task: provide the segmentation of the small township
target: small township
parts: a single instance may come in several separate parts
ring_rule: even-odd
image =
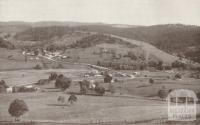
[[[95,24],[87,26],[83,24],[75,26],[63,26],[52,24],[52,26],[37,26],[33,24],[23,25],[14,24],[11,26],[17,28],[10,29],[8,24],[0,23],[0,105],[0,125],[21,124],[26,123],[31,125],[36,124],[40,125],[53,124],[120,124],[140,125],[147,124],[164,124],[175,125],[167,119],[168,103],[166,99],[169,93],[177,89],[185,89],[192,90],[196,95],[199,100],[200,96],[200,65],[197,58],[189,57],[185,54],[174,51],[167,52],[166,49],[160,48],[154,44],[144,41],[132,38],[111,30],[115,27],[109,27],[102,25],[100,30],[100,26]],[[200,113],[199,102],[197,99],[197,121],[183,123],[189,125],[196,125],[200,124]],[[17,111],[11,107],[14,105],[23,104],[22,111]],[[128,32],[130,29],[126,31],[123,27],[122,30]],[[180,99],[178,103],[184,102]]]

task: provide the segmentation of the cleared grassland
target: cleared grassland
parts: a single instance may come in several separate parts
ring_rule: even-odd
[[[55,72],[59,74],[62,74],[73,79],[77,79],[78,78],[83,74],[89,71],[90,71],[90,69],[86,69],[78,67],[76,68],[78,69],[72,68],[74,69],[57,69],[39,70],[22,70],[8,71],[4,71],[0,72],[0,75],[1,79],[4,79],[8,85],[13,86],[13,85],[28,84],[33,84],[37,82],[38,80],[43,79],[48,79],[50,73]]]
[[[29,112],[22,116],[21,120],[26,121],[32,121],[30,120],[41,122],[57,122],[64,123],[62,122],[75,123],[88,123],[109,122],[115,122],[128,121],[126,122],[142,121],[156,119],[160,119],[167,118],[167,102],[149,100],[134,98],[109,97],[103,96],[102,97],[96,96],[78,96],[78,102],[71,106],[70,107],[66,101],[66,104],[60,104],[57,100],[57,96],[62,95],[68,99],[69,95],[57,92],[48,93],[30,93],[22,94],[24,93],[12,94],[6,94],[0,95],[1,100],[0,103],[0,121],[11,121],[14,119],[9,115],[7,110],[10,102],[16,98],[23,99],[27,104],[29,108]],[[199,104],[198,106],[198,114],[199,112]]]
[[[25,120],[51,121],[76,122],[80,123],[89,122],[99,122],[120,121],[130,121],[150,119],[158,118],[162,117],[166,117],[166,111],[167,111],[165,102],[154,101],[138,99],[130,98],[109,97],[89,96],[78,96],[78,102],[74,105],[69,107],[67,103],[63,107],[57,100],[58,95],[64,95],[67,99],[69,95],[63,94],[59,92],[53,92],[51,93],[30,93],[22,94],[24,93],[14,94],[9,94],[1,95],[0,109],[1,111],[0,116],[0,120],[3,121],[12,120],[7,110],[10,102],[16,98],[22,99],[26,102],[28,106],[30,111],[23,116],[22,119]],[[150,115],[153,113],[155,115]]]
[[[122,82],[115,83],[115,86],[122,95],[91,96],[81,95],[77,96],[79,100],[72,106],[70,106],[66,100],[65,104],[58,103],[57,99],[60,95],[64,96],[68,99],[69,95],[59,91],[53,91],[53,84],[45,86],[41,86],[41,90],[42,89],[50,90],[43,92],[39,91],[34,93],[24,93],[4,94],[0,94],[0,121],[13,121],[13,119],[8,113],[8,109],[9,105],[13,100],[17,98],[22,99],[28,104],[29,110],[25,115],[21,117],[21,121],[30,121],[32,120],[38,122],[52,122],[65,123],[63,122],[72,123],[92,123],[107,122],[111,122],[119,124],[124,121],[142,124],[141,122],[147,120],[158,119],[163,118],[163,119],[167,118],[167,102],[158,100],[160,99],[156,95],[159,89],[164,85],[165,85],[167,89],[174,88],[182,88],[191,89],[195,91],[200,89],[199,84],[199,80],[196,80],[187,78],[180,80],[167,80],[162,78],[170,74],[163,72],[151,72],[151,73],[143,71],[141,75],[152,74],[145,78],[137,78],[130,80],[126,80]],[[49,74],[53,72],[61,73],[76,80],[81,77],[84,73],[89,71],[91,69],[61,69],[59,70],[54,69],[50,70],[31,70],[9,71],[5,71],[0,73],[1,78],[4,78],[6,82],[10,85],[34,83],[41,78],[48,78]],[[148,83],[149,77],[160,78],[162,79],[156,79],[154,84]],[[74,81],[70,89],[71,90],[78,90],[77,85]],[[197,109],[198,114],[200,113],[199,106],[198,104]],[[117,88],[121,85],[120,89]]]

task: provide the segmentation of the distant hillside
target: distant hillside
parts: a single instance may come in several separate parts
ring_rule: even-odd
[[[143,26],[136,26],[129,28],[124,28],[116,27],[105,25],[98,26],[100,25],[81,26],[76,28],[81,29],[85,31],[89,31],[96,32],[112,34],[132,39],[146,42],[150,43],[160,49],[165,51],[169,53],[183,54],[187,57],[188,53],[193,52],[193,54],[198,53],[194,50],[197,49],[195,48],[200,46],[200,27],[198,26],[187,25],[177,24],[168,24],[166,25]],[[199,59],[192,57],[190,58],[194,60],[200,62],[200,57],[196,57]],[[191,49],[192,46],[194,49]]]
[[[14,38],[18,40],[25,41],[54,41],[53,43],[57,43],[55,41],[67,42],[66,38],[70,37],[70,34],[72,34],[76,31],[91,32],[96,32],[104,34],[111,34],[135,40],[142,41],[149,43],[166,52],[173,54],[180,55],[184,55],[191,58],[193,60],[200,62],[200,56],[192,56],[194,55],[198,55],[198,49],[200,46],[200,27],[191,25],[173,24],[160,25],[146,26],[136,26],[116,25],[112,25],[97,23],[89,23],[67,22],[42,22],[30,23],[16,22],[14,23],[7,23],[6,25],[10,27],[11,24],[15,26],[23,26],[27,28],[21,28],[22,31],[17,31],[17,32]],[[80,38],[75,40],[73,36],[73,42],[79,40],[84,37],[78,37]]]
[[[145,51],[147,50],[150,54],[163,61],[169,63],[173,62],[176,58],[171,56],[167,56],[170,54],[165,54],[167,53],[160,51],[162,50],[157,51],[158,49],[150,45],[143,42],[138,41],[134,41],[134,40],[130,42],[130,40],[122,38],[121,39],[119,34],[119,37],[109,35],[110,34],[115,34],[111,32],[107,32],[112,29],[114,28],[112,27],[111,27],[103,25],[88,25],[86,26],[69,27],[67,26],[58,26],[38,27],[33,27],[31,28],[18,33],[13,37],[16,39],[22,41],[21,44],[23,41],[27,41],[26,43],[33,41],[37,43],[36,45],[39,46],[45,46],[47,47],[52,45],[56,48],[62,48],[70,45],[70,47],[75,48],[88,48],[96,46],[100,44],[105,44],[103,43],[109,44],[113,44],[111,45],[117,44],[117,46],[124,46],[123,52],[125,49],[127,54],[129,48],[134,48],[138,46],[143,46],[141,51]],[[95,27],[105,28],[103,27],[109,27],[104,33],[103,29],[102,31],[98,31],[92,28],[90,28],[94,26],[95,29]],[[100,33],[95,33],[95,31],[98,32],[102,32]],[[153,47],[154,50],[149,50]],[[84,27],[86,27],[89,29],[84,29]]]
[[[55,22],[38,22],[36,23],[31,23],[30,25],[35,28],[33,28],[26,30],[23,32],[17,34],[16,37],[17,39],[26,40],[46,40],[56,36],[60,37],[67,33],[72,31],[73,30],[92,32],[98,32],[106,34],[111,34],[128,38],[136,40],[143,41],[150,43],[163,50],[167,52],[173,53],[177,53],[184,52],[188,47],[195,46],[199,46],[200,42],[200,27],[198,26],[189,25],[175,24],[158,25],[148,26],[132,26],[127,27],[127,26],[123,27],[123,25],[119,27],[114,26],[116,25],[94,24],[85,23]],[[46,26],[50,26],[45,28],[41,27],[42,25]],[[22,25],[21,22],[20,25]]]
[[[16,37],[14,38],[18,40],[31,41],[40,41],[49,40],[55,37],[58,37],[59,38],[65,35],[65,34],[69,34],[73,32],[73,28],[60,26],[52,26],[50,27],[38,27],[30,28],[21,32],[17,33],[14,37]]]
[[[30,28],[31,28],[31,25],[29,23],[21,22],[0,22],[0,33],[4,33],[15,34],[19,32],[21,32]]]
[[[33,46],[37,47],[38,46],[43,47],[52,46],[52,45],[56,47],[57,48],[62,48],[70,44],[74,43],[79,40],[91,34],[92,33],[86,32],[84,32],[76,30],[72,27],[64,26],[49,26],[47,27],[33,27],[25,30],[16,34],[13,38],[15,42],[14,44],[18,44],[15,46],[22,48],[20,47],[27,46]]]
[[[191,26],[179,24],[170,24],[166,25],[162,25],[146,26],[137,26],[129,28],[125,28],[115,27],[106,25],[98,26],[100,25],[81,26],[77,28],[87,31],[92,31],[111,34],[133,39],[147,42],[152,44],[159,48],[160,48],[166,51],[172,51],[176,50],[177,51],[186,49],[184,48],[190,46],[198,45],[200,44],[199,39],[200,41],[200,27],[196,26]]]

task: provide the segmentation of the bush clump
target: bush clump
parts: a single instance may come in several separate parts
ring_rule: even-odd
[[[161,90],[158,91],[158,96],[163,100],[167,97],[168,93],[168,91],[165,87],[164,85]]]
[[[7,90],[8,86],[4,80],[1,80],[0,83],[0,93],[6,93],[6,88]]]
[[[197,95],[198,100],[200,103],[200,92],[198,92]]]
[[[105,93],[105,88],[101,86],[97,86],[95,89],[95,90],[99,95],[103,96]]]
[[[1,85],[6,88],[8,88],[8,86],[4,80],[1,80],[0,82],[0,86]]]
[[[43,68],[38,64],[34,67],[33,68],[37,70],[41,70]]]
[[[181,74],[178,73],[175,75],[175,79],[181,79],[182,78]]]
[[[65,90],[70,87],[72,80],[71,78],[64,77],[63,75],[59,75],[57,79],[56,78],[55,86],[56,88],[60,88],[61,90]]]
[[[112,79],[112,78],[113,77],[108,74],[106,74],[104,79],[104,83],[111,83]]]
[[[153,79],[149,79],[149,83],[153,84],[154,82],[154,80]]]
[[[58,76],[57,73],[54,72],[50,74],[49,79],[50,80],[56,80]]]

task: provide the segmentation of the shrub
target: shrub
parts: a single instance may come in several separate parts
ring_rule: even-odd
[[[33,87],[29,88],[27,88],[23,86],[19,87],[17,91],[14,92],[33,92],[37,91],[37,89]]]
[[[49,77],[49,80],[56,80],[57,76],[58,77],[57,73],[51,73]]]
[[[159,70],[163,70],[163,61],[159,61],[157,65],[157,69]]]
[[[99,95],[103,96],[105,93],[105,88],[101,86],[97,86],[95,89],[95,90]]]
[[[77,99],[76,95],[73,94],[69,96],[71,97],[68,98],[68,102],[72,105],[73,105],[73,103],[77,101]]]
[[[186,69],[186,64],[183,63],[179,61],[176,61],[172,63],[172,67],[175,68],[181,68]]]
[[[1,80],[0,82],[0,86],[1,84],[4,88],[8,88],[8,86],[4,80]]]
[[[200,103],[200,92],[198,92],[197,95],[198,100]]]
[[[115,88],[113,84],[109,84],[109,88],[108,88],[111,93],[114,94],[115,92]]]
[[[0,93],[6,93],[6,88],[2,85],[0,85]]]
[[[15,99],[10,105],[8,111],[11,116],[15,117],[15,121],[19,120],[19,117],[23,115],[24,113],[28,111],[28,107],[24,101],[23,100]]]
[[[154,80],[153,79],[149,79],[149,83],[153,84],[154,82]]]
[[[72,80],[69,78],[63,77],[65,76],[60,75],[56,80],[55,85],[56,88],[60,88],[61,90],[65,90],[70,87]]]
[[[181,74],[177,73],[175,76],[175,79],[181,79],[182,75],[181,77]]]
[[[34,67],[33,68],[37,70],[41,70],[43,68],[38,64]]]
[[[148,66],[151,67],[156,67],[157,66],[157,62],[152,60],[148,62]]]
[[[134,52],[129,51],[127,55],[127,57],[131,58],[133,60],[137,60],[137,57]]]
[[[64,103],[65,101],[65,97],[63,96],[59,96],[57,99],[58,102]]]
[[[104,79],[104,83],[111,83],[112,79],[112,77],[108,74],[106,74]]]
[[[61,69],[65,67],[61,64],[59,64],[56,68]]]
[[[171,93],[173,90],[174,89],[169,89],[169,93]]]
[[[165,68],[164,66],[165,70],[172,70],[172,66],[165,66]]]
[[[158,96],[164,100],[167,96],[168,95],[168,91],[166,90],[164,86],[163,86],[161,90],[158,91]]]
[[[90,82],[88,80],[84,80],[79,82],[80,86],[80,93],[82,94],[86,94],[87,91],[89,87]]]
[[[44,85],[49,83],[51,81],[48,79],[41,79],[35,84],[38,85]]]

